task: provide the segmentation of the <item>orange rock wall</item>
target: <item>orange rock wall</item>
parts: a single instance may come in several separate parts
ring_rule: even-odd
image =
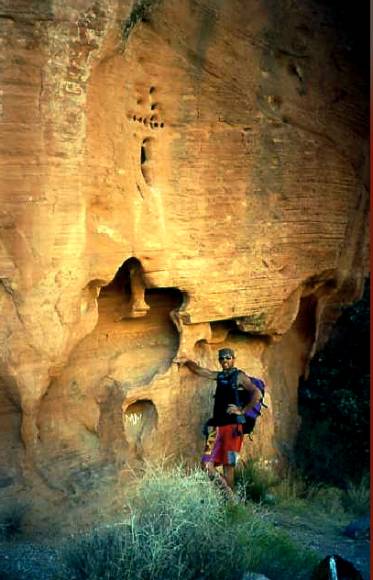
[[[213,386],[171,363],[176,353],[184,353],[216,369],[215,352],[224,344],[236,348],[239,366],[267,380],[270,409],[264,414],[249,452],[270,459],[291,448],[297,429],[297,386],[315,349],[324,342],[341,305],[359,297],[367,267],[367,139],[368,79],[356,48],[330,6],[317,2],[213,0],[64,0],[51,0],[44,3],[0,0],[0,37],[2,45],[0,149],[2,167],[0,225],[0,406],[2,414],[0,454],[6,467],[0,477],[5,492],[21,489],[27,481],[62,499],[96,487],[98,472],[113,476],[150,458],[199,456],[202,444],[200,426],[209,415]]]

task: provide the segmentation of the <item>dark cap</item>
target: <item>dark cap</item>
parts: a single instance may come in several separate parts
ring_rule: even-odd
[[[223,348],[218,351],[218,357],[221,358],[225,356],[229,356],[233,358],[235,358],[235,355],[233,350],[229,348]]]

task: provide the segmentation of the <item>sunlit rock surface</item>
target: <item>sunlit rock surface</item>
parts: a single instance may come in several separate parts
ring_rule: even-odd
[[[13,1],[1,0],[0,147],[2,168],[0,222],[0,347],[1,463],[0,484],[5,495],[37,490],[41,502],[70,502],[84,495],[87,505],[107,494],[109,503],[122,496],[110,491],[115,484],[125,491],[126,475],[146,461],[167,458],[197,459],[203,446],[201,427],[211,408],[214,385],[171,363],[176,354],[184,353],[207,366],[216,368],[216,350],[227,345],[236,349],[238,366],[266,380],[268,406],[246,451],[267,461],[288,454],[298,427],[297,386],[315,349],[324,342],[342,304],[359,298],[367,270],[368,171],[367,154],[368,80],[360,38],[340,8],[321,2],[190,0]]]

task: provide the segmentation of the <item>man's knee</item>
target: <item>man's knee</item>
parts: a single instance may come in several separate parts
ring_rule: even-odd
[[[210,461],[204,463],[204,469],[205,469],[207,473],[212,475],[216,473],[216,471],[214,463]]]

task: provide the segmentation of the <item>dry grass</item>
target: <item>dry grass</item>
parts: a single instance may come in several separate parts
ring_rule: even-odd
[[[83,536],[72,538],[66,554],[71,576],[79,580],[158,580],[173,579],[236,580],[249,570],[261,572],[279,580],[293,576],[300,580],[309,577],[310,571],[317,561],[316,555],[302,549],[267,521],[266,513],[252,504],[233,505],[226,502],[222,495],[201,471],[186,470],[182,467],[171,469],[151,469],[146,472],[124,507],[123,521],[118,525],[101,528]]]

